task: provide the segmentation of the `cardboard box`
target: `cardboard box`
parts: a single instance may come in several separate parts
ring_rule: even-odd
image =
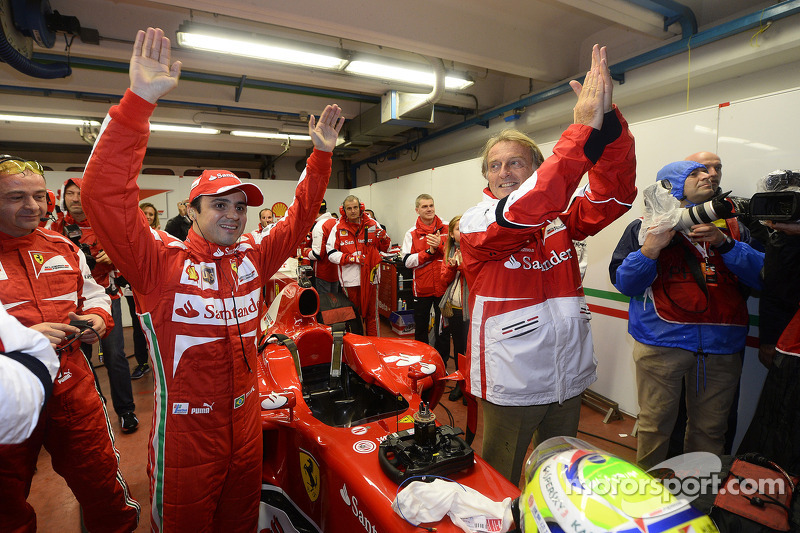
[[[391,313],[390,318],[392,329],[396,334],[403,336],[414,335],[415,331],[414,314],[414,310],[405,310]]]

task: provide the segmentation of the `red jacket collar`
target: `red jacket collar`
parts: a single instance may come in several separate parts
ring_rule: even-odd
[[[221,246],[215,243],[208,241],[200,235],[194,231],[194,227],[189,229],[187,238],[184,243],[190,251],[204,259],[211,260],[216,260],[225,257],[232,257],[242,252],[249,244],[240,238],[238,242],[226,247]]]

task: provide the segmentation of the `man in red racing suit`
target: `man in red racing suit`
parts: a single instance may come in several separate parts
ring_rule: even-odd
[[[189,216],[194,222],[185,243],[149,228],[138,205],[139,191],[136,181],[145,153],[149,127],[148,121],[157,100],[177,85],[181,64],[170,62],[170,43],[159,28],[137,34],[130,70],[131,85],[119,105],[111,108],[86,169],[82,193],[83,206],[105,251],[136,292],[139,317],[149,344],[155,383],[155,401],[148,462],[152,508],[151,527],[154,531],[254,531],[257,525],[262,451],[256,369],[256,334],[262,303],[260,295],[262,285],[302,243],[319,210],[331,171],[331,152],[344,120],[337,106],[328,106],[317,121],[311,116],[308,129],[315,147],[287,215],[257,242],[248,236],[240,240],[245,228],[247,207],[261,205],[263,198],[258,188],[223,170],[207,170],[191,185]]]
[[[42,445],[50,452],[53,469],[64,478],[83,509],[84,520],[89,531],[128,533],[137,528],[140,506],[131,496],[119,468],[118,454],[114,447],[114,436],[90,366],[79,347],[81,342],[98,342],[97,336],[89,330],[82,335],[77,327],[68,325],[72,319],[88,320],[100,336],[113,326],[109,299],[104,290],[93,281],[83,254],[65,237],[37,226],[46,209],[46,186],[39,164],[3,155],[0,165],[0,299],[8,312],[24,325],[41,332],[60,353],[60,366],[51,397],[30,437],[22,443],[0,446],[0,530],[7,532],[32,532],[37,529],[34,509],[26,501]]]
[[[364,331],[366,336],[378,336],[378,330],[376,294],[376,285],[379,281],[379,264],[381,260],[380,252],[388,250],[391,244],[390,238],[377,222],[366,214],[362,203],[357,197],[350,195],[344,201],[340,210],[341,217],[332,228],[326,244],[329,262],[339,265],[339,277],[343,290],[352,303],[357,307],[364,322]]]
[[[535,434],[535,445],[556,435],[576,435],[580,410],[580,395],[597,377],[589,322],[591,317],[585,301],[577,256],[572,241],[592,236],[628,210],[636,194],[634,144],[626,123],[611,101],[612,84],[603,48],[593,47],[592,68],[583,84],[571,82],[579,98],[574,110],[574,124],[563,133],[551,157],[544,161],[535,143],[519,131],[507,130],[490,139],[484,150],[483,172],[490,185],[484,191],[484,201],[467,211],[460,220],[461,246],[471,317],[466,373],[466,391],[483,400],[484,426],[483,457],[514,484],[518,483],[525,452]],[[589,176],[589,189],[570,204],[570,197],[586,171]]]

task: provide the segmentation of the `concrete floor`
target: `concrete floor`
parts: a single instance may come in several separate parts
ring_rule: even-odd
[[[143,378],[132,382],[137,414],[140,421],[139,430],[132,434],[123,434],[119,429],[119,419],[111,419],[116,435],[116,446],[120,454],[121,468],[134,498],[138,500],[142,508],[141,520],[137,532],[149,531],[149,481],[146,473],[147,457],[147,443],[152,422],[153,396],[154,385],[151,372]],[[42,533],[76,533],[81,531],[78,504],[63,479],[52,471],[49,454],[43,449],[39,457],[36,473],[28,500],[37,512],[38,531]],[[622,420],[603,424],[604,415],[583,405],[578,437],[630,461],[635,459],[636,439],[630,436],[635,420],[627,416]],[[449,423],[449,414],[453,417],[454,425],[463,429],[466,425],[466,409],[461,402],[449,402],[446,391],[442,402],[434,411],[441,423]],[[108,378],[104,368],[99,366],[96,370],[103,391],[108,395]],[[480,417],[473,447],[478,454],[481,449],[482,425]],[[384,336],[396,337],[386,321],[382,320],[381,331]],[[125,328],[126,347],[132,347],[131,328]],[[137,363],[131,356],[128,360],[132,370]]]

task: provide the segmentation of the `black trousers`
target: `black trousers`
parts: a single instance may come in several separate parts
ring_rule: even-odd
[[[439,325],[441,317],[441,312],[438,305],[441,297],[430,296],[432,297],[414,297],[415,340],[430,344],[430,339],[428,326],[431,308],[433,308],[435,317],[433,326],[434,338],[433,346],[441,356],[446,366],[449,355],[449,336],[439,334]]]

